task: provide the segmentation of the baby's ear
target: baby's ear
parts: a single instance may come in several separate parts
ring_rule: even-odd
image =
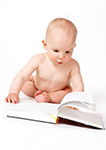
[[[76,47],[76,43],[75,42],[74,47]]]
[[[42,40],[42,43],[45,50],[47,50],[47,45],[46,40]]]

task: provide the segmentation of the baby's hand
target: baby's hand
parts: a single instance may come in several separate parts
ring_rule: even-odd
[[[16,104],[14,103],[18,103],[19,99],[19,98],[18,94],[14,93],[12,93],[8,95],[5,99],[6,102],[12,103]]]

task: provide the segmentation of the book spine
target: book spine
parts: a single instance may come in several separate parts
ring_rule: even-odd
[[[59,120],[59,117],[56,117],[51,114],[48,114],[55,119],[55,124],[57,124]]]
[[[57,117],[55,125],[56,124],[59,122],[59,117]]]

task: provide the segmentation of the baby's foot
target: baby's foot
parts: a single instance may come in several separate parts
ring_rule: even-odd
[[[40,103],[45,103],[49,101],[49,98],[48,93],[39,91],[38,90],[35,94],[35,100]]]
[[[43,93],[41,92],[43,91],[38,90],[35,94],[35,97]]]

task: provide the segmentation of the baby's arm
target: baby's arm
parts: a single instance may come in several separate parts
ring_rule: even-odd
[[[19,100],[19,93],[21,90],[25,82],[32,73],[37,69],[39,62],[39,60],[37,56],[35,56],[30,59],[30,60],[21,71],[17,74],[12,83],[10,88],[8,96],[5,98],[5,101],[8,102],[17,103]]]
[[[71,77],[72,87],[72,91],[82,91],[83,93],[84,89],[84,86],[82,78],[80,71],[80,68],[78,62],[77,63],[74,59],[73,64],[73,68],[71,72]]]

